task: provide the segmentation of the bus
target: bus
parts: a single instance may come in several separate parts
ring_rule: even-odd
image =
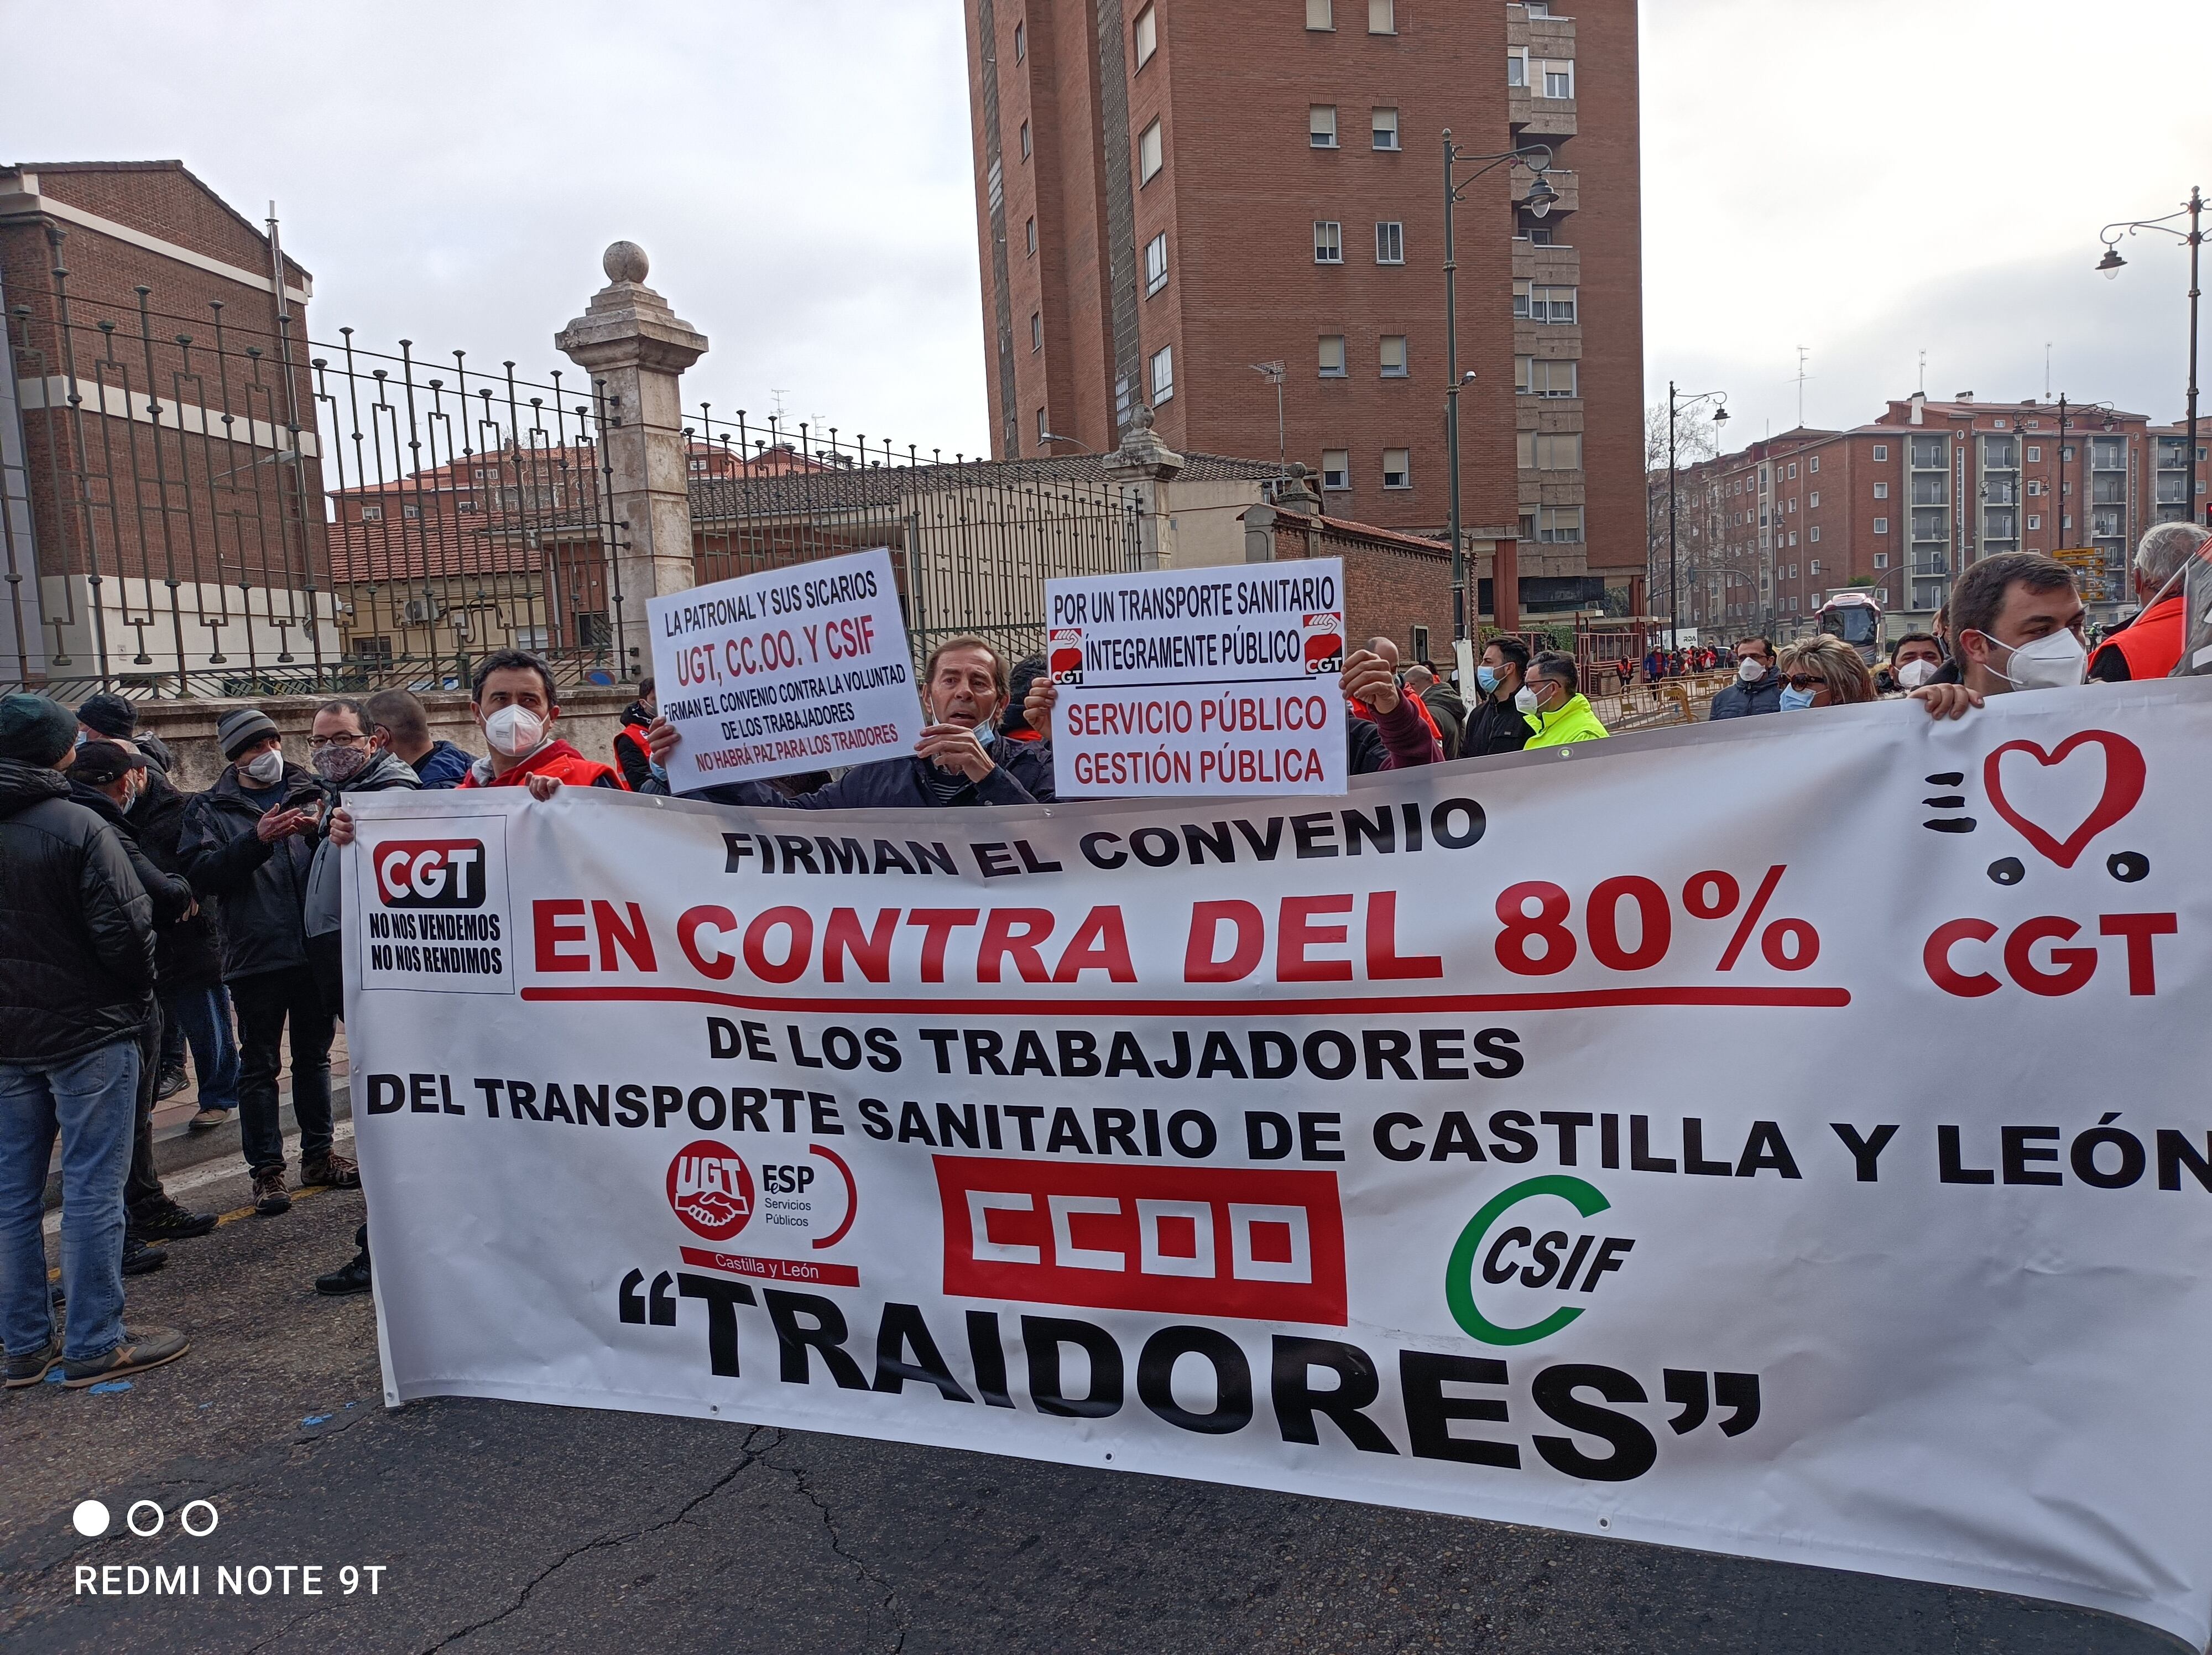
[[[1814,620],[1818,631],[1837,636],[1856,649],[1863,659],[1871,665],[1881,655],[1884,644],[1884,611],[1872,591],[1853,588],[1833,593],[1817,611]]]

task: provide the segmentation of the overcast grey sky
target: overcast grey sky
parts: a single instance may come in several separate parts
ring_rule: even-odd
[[[714,344],[686,385],[721,414],[765,411],[780,389],[787,414],[950,450],[988,444],[962,30],[957,0],[732,0],[709,5],[333,0],[313,8],[248,0],[0,0],[0,33],[13,61],[0,115],[0,159],[179,158],[252,217],[276,197],[289,250],[316,274],[315,334],[349,323],[362,339],[556,367],[549,338],[598,286],[604,244],[626,235],[648,248],[655,284]],[[1796,345],[1811,350],[1804,414],[1813,423],[1856,423],[1914,387],[1923,348],[1930,393],[2041,394],[2048,340],[2054,389],[2178,418],[2184,380],[2185,251],[2138,236],[2115,283],[2093,276],[2101,223],[2168,211],[2212,174],[2212,123],[2197,65],[2212,60],[2212,4],[2141,9],[2027,0],[1644,0],[1647,387],[1731,392],[1731,444],[1796,421]]]

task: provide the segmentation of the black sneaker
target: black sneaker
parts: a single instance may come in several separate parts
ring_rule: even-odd
[[[58,1336],[52,1337],[41,1350],[21,1354],[9,1353],[5,1358],[5,1386],[9,1389],[27,1387],[41,1383],[52,1367],[61,1360],[61,1343]]]
[[[337,1270],[315,1277],[314,1287],[319,1293],[331,1296],[342,1296],[370,1291],[373,1284],[371,1258],[364,1248],[346,1265]]]
[[[147,1239],[161,1242],[202,1237],[210,1232],[219,1224],[217,1215],[209,1213],[192,1213],[165,1195],[129,1215],[131,1231]]]
[[[189,1083],[185,1073],[179,1067],[162,1069],[157,1079],[155,1097],[156,1102],[167,1099],[185,1089]]]
[[[161,1269],[166,1263],[167,1256],[162,1248],[149,1244],[136,1236],[126,1235],[119,1273],[125,1276],[144,1275]]]
[[[257,1214],[265,1216],[277,1215],[289,1212],[293,1201],[287,1189],[283,1167],[280,1165],[257,1170],[253,1175],[252,1187]]]
[[[61,1362],[65,1389],[80,1389],[165,1364],[185,1354],[190,1348],[186,1336],[174,1330],[154,1329],[134,1335],[126,1331],[124,1343],[97,1357]]]
[[[356,1189],[362,1187],[356,1162],[332,1150],[313,1159],[303,1162],[300,1182],[302,1186],[317,1186],[340,1189]]]

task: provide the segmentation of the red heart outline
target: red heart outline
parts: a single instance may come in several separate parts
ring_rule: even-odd
[[[2145,784],[2147,765],[2140,750],[2129,739],[2110,732],[2089,729],[2068,737],[2051,752],[2025,739],[2005,743],[1989,753],[1983,770],[1985,791],[2000,816],[2023,836],[2038,852],[2063,869],[2070,867],[2095,836],[2124,818],[2140,800]],[[2003,796],[2000,778],[2000,761],[2006,753],[2018,751],[2030,754],[2045,769],[2063,763],[2075,749],[2090,742],[2104,747],[2108,769],[2103,793],[2095,808],[2063,843],[2038,824],[2020,814]]]

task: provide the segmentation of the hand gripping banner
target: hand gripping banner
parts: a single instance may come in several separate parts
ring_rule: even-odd
[[[364,795],[348,895],[349,1021],[388,1401],[462,1394],[719,1417],[1218,1481],[2024,1593],[2112,1610],[2203,1645],[2212,1625],[2212,1424],[2201,1377],[2212,1366],[2212,925],[2203,844],[2212,802],[2212,693],[2188,683],[2008,695],[1954,723],[1888,703],[1356,779],[1339,799],[1110,801],[969,812],[749,812],[584,789]]]

